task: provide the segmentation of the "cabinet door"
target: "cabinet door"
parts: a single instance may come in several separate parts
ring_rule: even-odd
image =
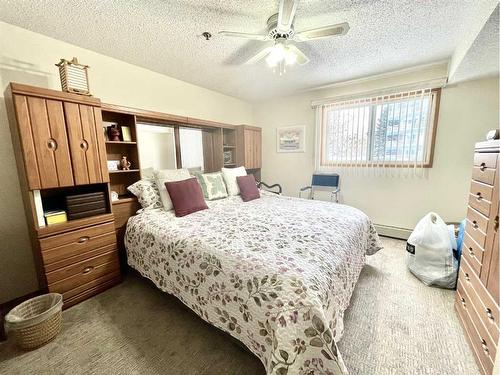
[[[14,101],[21,144],[23,151],[29,189],[41,189],[74,185],[73,179],[62,102],[58,101],[20,95],[14,95]]]
[[[245,160],[245,167],[248,169],[254,169],[261,168],[261,132],[257,130],[249,129],[244,129],[244,138]]]
[[[103,148],[103,133],[100,112],[94,112],[94,107],[75,103],[65,102],[64,107],[70,150],[71,154],[74,179],[76,185],[98,183],[110,181],[104,160],[106,157]],[[96,127],[96,113],[98,123]]]

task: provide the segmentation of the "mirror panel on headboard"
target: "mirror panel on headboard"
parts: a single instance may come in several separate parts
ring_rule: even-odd
[[[153,170],[170,169],[177,169],[176,154],[176,147],[174,131],[174,127],[163,125],[144,123],[137,123],[137,135],[141,172],[142,177],[149,177]]]

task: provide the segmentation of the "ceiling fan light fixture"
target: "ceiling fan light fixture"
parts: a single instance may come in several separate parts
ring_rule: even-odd
[[[297,61],[297,57],[296,53],[288,48],[287,48],[285,56],[285,64],[288,65],[294,65]]]

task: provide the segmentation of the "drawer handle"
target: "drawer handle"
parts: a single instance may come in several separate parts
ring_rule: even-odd
[[[460,299],[461,305],[462,303],[463,308],[466,308],[466,303],[464,298],[463,297]]]
[[[483,339],[481,339],[481,342],[482,348],[485,354],[489,356],[489,349],[485,340]]]
[[[477,192],[476,195],[476,199],[479,201],[483,199],[481,192]]]
[[[84,268],[82,272],[83,274],[87,274],[93,271],[94,269],[94,267],[93,266],[89,266],[85,268]]]
[[[486,308],[485,311],[487,316],[489,320],[494,321],[494,317],[490,308]]]
[[[497,215],[494,220],[494,231],[496,232],[498,231],[499,223],[499,216]]]
[[[80,243],[86,243],[90,238],[87,236],[83,236],[79,238],[77,242]]]
[[[473,256],[475,255],[473,250],[472,247],[469,247],[468,250],[471,257],[475,257]]]
[[[474,229],[478,229],[478,225],[477,221],[474,220],[473,222],[472,220],[473,226]]]
[[[468,273],[465,273],[465,280],[468,282],[470,282],[470,277]]]
[[[480,171],[484,171],[486,169],[486,165],[483,161],[483,163],[481,163],[480,168],[479,166]]]

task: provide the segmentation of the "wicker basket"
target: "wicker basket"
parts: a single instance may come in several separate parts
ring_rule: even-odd
[[[14,308],[5,316],[6,328],[13,333],[16,341],[19,347],[26,350],[34,349],[44,345],[56,337],[60,330],[62,317],[62,295],[57,293],[50,293],[27,300]]]

